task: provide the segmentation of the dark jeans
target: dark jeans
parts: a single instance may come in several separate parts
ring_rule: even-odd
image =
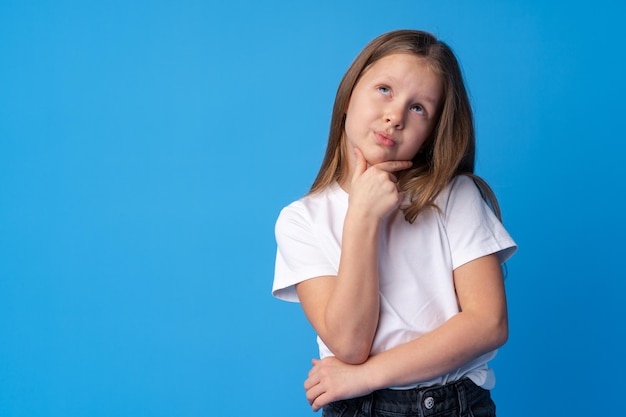
[[[495,417],[495,405],[491,398],[489,391],[479,387],[468,378],[464,378],[458,381],[441,386],[403,390],[383,389],[362,397],[334,402],[324,407],[322,417],[424,417],[428,416],[439,417]]]

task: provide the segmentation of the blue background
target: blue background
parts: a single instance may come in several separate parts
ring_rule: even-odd
[[[494,362],[499,384],[493,392],[501,416],[613,415],[623,392],[624,284],[621,262],[624,246],[623,166],[625,105],[623,7],[612,1],[382,1],[306,2],[282,1],[0,1],[0,416],[124,416],[311,415],[301,386],[316,351],[314,336],[298,305],[280,302],[270,297],[275,249],[273,224],[280,208],[306,192],[321,163],[336,86],[353,58],[370,39],[393,28],[418,28],[432,31],[452,46],[462,63],[475,112],[479,147],[478,172],[495,188],[504,211],[505,224],[521,248],[508,265],[511,337]]]

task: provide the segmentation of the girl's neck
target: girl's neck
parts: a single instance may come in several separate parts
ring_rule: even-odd
[[[343,178],[342,180],[341,178],[337,181],[340,188],[341,188],[347,193],[349,194],[350,190],[350,181],[347,180],[347,178]]]

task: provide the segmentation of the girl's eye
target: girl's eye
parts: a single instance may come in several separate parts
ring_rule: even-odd
[[[418,105],[415,105],[411,106],[410,110],[415,112],[421,115],[422,115],[425,113],[425,109],[422,106]]]
[[[377,90],[383,94],[388,95],[390,94],[390,89],[388,87],[384,86],[380,86],[376,88],[378,89]]]

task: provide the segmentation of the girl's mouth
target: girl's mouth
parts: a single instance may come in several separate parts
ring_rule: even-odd
[[[395,145],[395,141],[393,140],[391,136],[384,132],[379,131],[374,133],[377,143],[383,146],[387,147],[391,147]]]

